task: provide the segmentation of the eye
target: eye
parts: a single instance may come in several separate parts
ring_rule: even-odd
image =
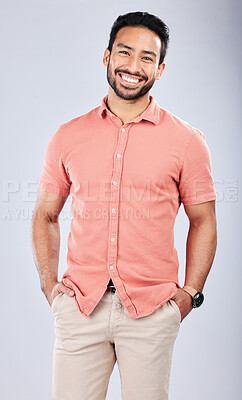
[[[152,61],[153,61],[150,57],[146,57],[147,56],[143,57],[149,60]]]
[[[120,53],[127,53],[128,55],[128,52],[123,50],[123,51],[118,52]]]

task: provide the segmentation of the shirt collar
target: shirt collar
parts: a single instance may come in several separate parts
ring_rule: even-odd
[[[141,114],[131,121],[129,122],[138,122],[142,120],[143,119],[147,120],[155,124],[156,126],[159,122],[159,113],[160,109],[159,106],[154,99],[152,95],[149,95],[150,98],[150,102],[147,108]],[[106,113],[110,113],[110,111],[107,107],[107,101],[108,95],[106,95],[102,100],[101,104],[98,111],[98,114],[100,118],[105,118]]]

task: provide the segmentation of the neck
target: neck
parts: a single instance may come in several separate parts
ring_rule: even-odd
[[[149,92],[143,96],[137,99],[133,100],[125,100],[116,95],[116,94],[110,86],[109,89],[107,101],[107,105],[110,111],[119,118],[122,122],[124,124],[132,120],[141,114],[148,106],[150,102]]]

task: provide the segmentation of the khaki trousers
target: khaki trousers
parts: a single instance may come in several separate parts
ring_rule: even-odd
[[[54,315],[55,341],[53,355],[52,386],[52,400],[105,400],[107,392],[109,380],[116,361],[119,369],[122,395],[122,400],[167,400],[168,398],[171,363],[174,343],[180,327],[181,315],[179,308],[174,300],[169,300],[151,314],[137,319],[131,319],[118,294],[107,290],[98,304],[88,318],[83,316],[76,305],[75,298],[62,293],[55,297],[51,307]]]

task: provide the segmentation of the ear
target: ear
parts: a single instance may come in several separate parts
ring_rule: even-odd
[[[164,62],[162,63],[158,66],[158,68],[156,76],[156,80],[159,80],[165,68],[165,64]]]
[[[107,66],[110,58],[110,52],[106,47],[103,58],[103,62],[104,66]]]

